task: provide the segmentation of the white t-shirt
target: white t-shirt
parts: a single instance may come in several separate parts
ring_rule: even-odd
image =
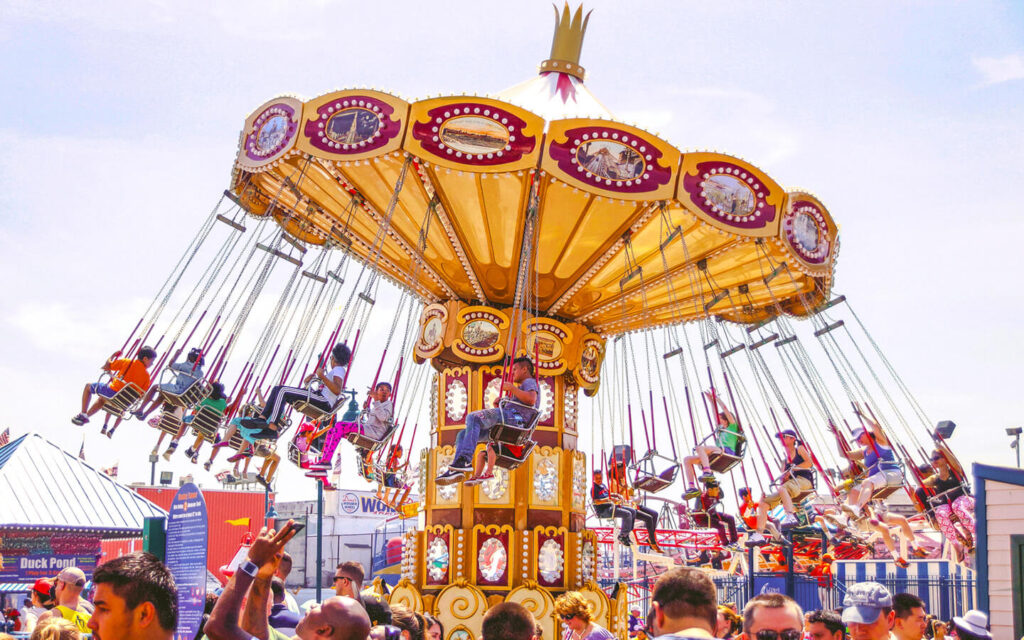
[[[336,381],[340,388],[344,381],[347,370],[347,366],[336,366],[326,373],[326,379]],[[337,402],[338,394],[333,393],[327,384],[323,384],[322,396],[327,400],[332,407]]]

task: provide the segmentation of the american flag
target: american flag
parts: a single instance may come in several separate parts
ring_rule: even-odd
[[[6,427],[0,435],[0,447],[5,446],[9,444],[10,438],[10,429]]]
[[[78,456],[80,460],[84,461],[86,460],[85,456],[84,447],[84,438]]]
[[[116,478],[118,475],[118,470],[119,462],[116,462],[115,465],[109,468],[100,470],[111,478]]]
[[[229,473],[227,470],[215,474],[215,478],[222,483]]]

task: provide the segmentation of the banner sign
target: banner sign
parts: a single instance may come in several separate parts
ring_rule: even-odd
[[[198,630],[204,610],[206,594],[207,571],[208,516],[204,497],[196,485],[187,483],[178,490],[169,510],[166,539],[166,564],[174,577],[178,596],[178,621],[173,640],[192,640]]]
[[[52,578],[65,568],[73,566],[80,568],[90,580],[101,553],[101,541],[100,536],[66,532],[28,532],[0,531],[0,582],[23,583],[30,584],[41,578]]]

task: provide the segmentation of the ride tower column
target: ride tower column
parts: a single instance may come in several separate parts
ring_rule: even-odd
[[[595,582],[596,535],[584,529],[590,474],[585,453],[579,452],[578,394],[597,392],[605,342],[586,327],[505,309],[451,301],[427,306],[422,314],[415,358],[421,361],[430,360],[437,372],[431,406],[434,421],[429,448],[421,453],[420,488],[424,528],[407,536],[403,561],[403,577],[391,599],[438,612],[448,629],[463,628],[473,637],[479,635],[479,622],[487,608],[501,601],[524,603],[553,635],[557,630],[553,613],[554,597],[567,590],[580,590],[595,606],[598,620],[607,627],[618,619],[611,602]],[[505,365],[521,355],[530,355],[540,391],[539,418],[524,460],[512,469],[496,465],[493,478],[471,487],[461,483],[443,486],[434,483],[439,471],[453,460],[456,438],[471,412],[492,407],[498,398]]]

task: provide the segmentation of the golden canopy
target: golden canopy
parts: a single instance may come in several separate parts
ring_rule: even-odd
[[[306,101],[287,96],[271,99],[246,118],[231,185],[234,198],[253,215],[273,215],[289,234],[305,242],[345,247],[427,301],[459,300],[496,306],[513,305],[517,280],[526,283],[529,305],[536,313],[584,324],[604,336],[713,314],[743,323],[757,321],[781,313],[806,314],[828,297],[838,245],[836,225],[821,202],[809,193],[787,190],[747,161],[719,153],[686,152],[639,128],[614,121],[586,89],[577,59],[572,74],[557,71],[558,60],[547,60],[539,76],[496,97],[448,96],[413,102],[377,90],[340,90]],[[528,277],[517,277],[525,241],[533,244]],[[535,213],[535,232],[526,234],[528,216]]]

